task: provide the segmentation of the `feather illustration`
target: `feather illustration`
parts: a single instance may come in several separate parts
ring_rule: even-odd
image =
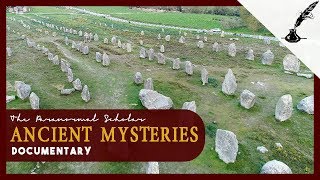
[[[317,5],[319,1],[317,1],[315,2],[308,6],[309,7],[305,9],[300,15],[296,21],[294,28],[296,28],[301,25],[302,21],[303,21],[308,18],[312,19],[313,17],[312,13],[311,12],[316,6]]]

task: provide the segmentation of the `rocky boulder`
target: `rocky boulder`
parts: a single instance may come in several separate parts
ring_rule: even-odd
[[[145,89],[141,89],[139,93],[139,98],[143,106],[148,109],[168,109],[172,108],[173,104],[173,103],[170,97],[165,96],[153,90]]]
[[[233,163],[237,160],[236,159],[238,152],[238,141],[236,136],[233,132],[225,130],[219,129],[218,129],[216,133],[215,144],[215,150],[218,154],[220,159],[226,163]]]
[[[273,161],[270,161],[263,165],[263,167],[261,169],[260,173],[263,174],[292,174],[292,172],[290,168],[284,163],[280,161],[275,160],[271,160]]]
[[[297,110],[298,109],[305,112],[309,114],[314,114],[314,95],[310,96],[309,96],[301,100],[297,106]]]

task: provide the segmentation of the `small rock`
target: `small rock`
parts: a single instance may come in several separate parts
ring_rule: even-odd
[[[192,111],[196,113],[196,106],[195,101],[190,101],[192,102],[185,102],[182,107],[182,109],[184,109]]]
[[[146,170],[146,174],[159,174],[159,166],[158,162],[148,162],[147,169]]]
[[[73,88],[69,89],[62,89],[60,92],[61,95],[69,95],[75,91],[75,89]]]
[[[10,96],[6,95],[6,103],[8,103],[14,100],[15,100],[15,96]]]
[[[281,143],[275,143],[275,146],[279,149],[283,149],[283,147]]]
[[[268,152],[268,149],[266,147],[262,146],[258,146],[257,149],[258,151],[264,154],[264,153]]]

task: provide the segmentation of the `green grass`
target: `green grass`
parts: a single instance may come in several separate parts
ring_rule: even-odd
[[[224,28],[221,24],[222,21],[225,21],[231,18],[235,19],[237,21],[241,21],[240,17],[227,16],[206,14],[183,13],[177,12],[147,12],[142,10],[132,9],[128,7],[120,6],[122,7],[116,6],[108,6],[104,7],[94,6],[87,6],[83,7],[79,7],[96,12],[106,14],[110,14],[111,16],[142,22],[146,22],[158,24],[185,27],[201,29]],[[225,29],[225,30],[236,33],[244,33],[266,35],[272,35],[268,30],[264,29],[257,32],[253,32],[244,26],[240,28]]]
[[[57,88],[63,86],[67,88],[72,86],[67,80],[65,73],[61,72],[59,68],[48,61],[46,56],[32,48],[28,48],[25,41],[19,40],[19,36],[11,32],[7,32],[7,45],[13,49],[13,56],[7,59],[7,82],[13,85],[15,80],[21,80],[31,85],[33,90],[40,98],[40,109],[144,109],[137,95],[144,85],[134,85],[133,80],[134,74],[138,71],[142,73],[144,79],[152,77],[155,90],[171,98],[175,109],[181,108],[184,102],[196,100],[197,112],[204,122],[206,127],[206,143],[203,151],[195,160],[188,162],[160,162],[160,173],[259,173],[260,169],[265,162],[275,159],[283,161],[291,168],[294,173],[313,173],[313,134],[313,116],[299,111],[295,107],[292,116],[288,121],[280,123],[275,120],[274,115],[275,105],[281,96],[288,93],[292,94],[294,106],[303,98],[314,93],[313,80],[283,73],[282,66],[282,59],[290,50],[278,46],[276,42],[266,45],[261,40],[242,38],[235,42],[238,49],[236,57],[230,58],[227,54],[225,48],[230,43],[229,36],[222,38],[216,35],[208,36],[208,41],[203,49],[196,48],[196,40],[194,34],[187,33],[185,45],[178,44],[179,33],[174,30],[165,32],[172,34],[170,42],[155,39],[162,29],[154,28],[133,26],[128,24],[117,23],[100,18],[81,14],[64,15],[74,11],[53,7],[38,7],[33,10],[40,12],[46,12],[50,11],[56,13],[36,16],[32,14],[18,15],[12,15],[18,20],[14,21],[7,20],[7,24],[13,29],[30,37],[38,43],[47,47],[54,53],[70,62],[76,77],[80,78],[83,83],[88,85],[92,98],[89,103],[83,103],[79,91],[67,96],[61,96]],[[38,173],[145,173],[145,163],[112,163],[108,162],[94,163],[47,162],[39,167]],[[61,26],[71,27],[84,31],[97,33],[100,38],[99,42],[90,42],[90,55],[83,55],[64,44],[64,36],[77,41],[82,40],[77,36],[59,32],[57,37],[53,38],[35,31],[36,28],[48,29],[27,19],[26,17],[34,18]],[[237,136],[239,143],[239,154],[235,164],[226,164],[221,161],[214,149],[215,133],[216,129],[225,129],[234,132]],[[196,65],[193,76],[186,75],[182,64],[180,70],[171,70],[171,63],[168,59],[166,65],[160,65],[153,61],[137,58],[140,48],[139,39],[144,39],[144,47],[159,51],[159,45],[164,44],[166,51],[165,56],[172,58],[180,58],[182,62],[189,60]],[[228,68],[232,69],[237,79],[238,87],[234,96],[226,96],[221,91],[221,85]],[[247,110],[239,106],[239,96],[243,89],[248,89],[258,97],[253,109]],[[103,38],[108,36],[109,40],[114,35],[119,36],[123,42],[133,42],[133,52],[129,53],[110,44],[103,44]],[[31,162],[19,163],[8,162],[7,167],[7,173],[29,173],[36,164]],[[110,67],[104,67],[95,61],[95,51],[105,51],[110,54],[111,62]],[[270,66],[262,65],[260,61],[261,54],[270,48],[275,54],[274,63]],[[18,99],[7,104],[7,109],[30,109],[30,105],[28,100],[23,101]],[[203,65],[209,73],[209,85],[202,86],[200,76],[200,70]],[[253,48],[255,56],[255,61],[248,61],[244,59],[247,48]],[[211,44],[215,42],[224,45],[224,49],[217,53],[211,51]],[[260,154],[255,147],[265,145],[270,151],[266,154]],[[127,11],[124,7],[108,8],[112,13]],[[31,30],[23,29],[19,23],[20,19],[31,26]],[[275,142],[279,142],[285,147],[281,151],[275,148]],[[258,81],[265,83],[264,88],[252,83]],[[14,90],[8,90],[6,95],[15,95]],[[140,30],[145,30],[145,37],[140,36]],[[100,27],[99,22],[108,24]],[[303,64],[301,70],[308,70]],[[110,24],[114,24],[114,29],[110,28]]]

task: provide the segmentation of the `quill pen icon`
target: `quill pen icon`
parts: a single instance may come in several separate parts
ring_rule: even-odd
[[[299,42],[302,39],[307,39],[305,38],[301,38],[301,37],[297,35],[296,30],[297,27],[300,26],[303,21],[309,18],[309,19],[313,19],[314,17],[311,11],[315,8],[319,1],[316,1],[308,6],[300,15],[297,19],[293,29],[290,29],[290,32],[285,38],[286,41],[293,43]]]

